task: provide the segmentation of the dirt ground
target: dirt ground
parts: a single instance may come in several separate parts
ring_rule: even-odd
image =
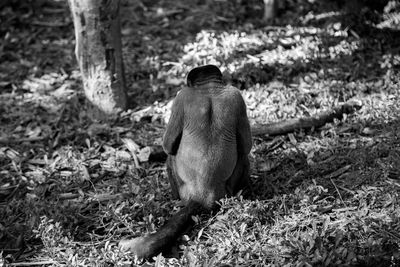
[[[400,266],[400,3],[391,0],[384,8],[349,5],[320,0],[284,0],[277,19],[267,23],[262,21],[262,1],[164,0],[123,1],[121,9],[123,54],[131,109],[123,113],[118,119],[107,124],[92,121],[87,110],[74,49],[73,25],[66,2],[50,0],[30,1],[7,0],[0,5],[0,189],[0,266]],[[179,240],[170,252],[145,262],[119,250],[116,245],[120,239],[155,231],[179,208],[179,201],[172,200],[163,162],[148,158],[149,147],[160,144],[171,101],[183,84],[189,69],[204,64],[214,64],[220,67],[227,81],[242,90],[251,124],[261,124],[315,115],[349,100],[361,101],[363,107],[355,113],[320,128],[273,137],[256,136],[251,154],[253,193],[220,200],[220,212],[195,217],[196,226]]]

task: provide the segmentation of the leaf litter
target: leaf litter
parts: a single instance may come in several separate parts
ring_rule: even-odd
[[[398,266],[400,259],[400,217],[399,64],[399,5],[391,0],[382,13],[363,8],[356,17],[345,8],[340,9],[322,1],[286,1],[281,15],[270,26],[262,22],[262,1],[162,1],[123,1],[122,16],[123,51],[132,110],[123,113],[119,119],[109,124],[100,124],[90,121],[81,88],[80,78],[73,52],[74,41],[71,18],[66,3],[55,1],[20,2],[11,0],[9,5],[0,5],[0,32],[5,39],[0,45],[0,238],[1,262],[45,266],[214,266],[220,264],[235,266]],[[363,108],[355,114],[308,132],[300,131],[283,136],[255,138],[251,154],[253,194],[220,200],[221,210],[216,214],[195,217],[196,229],[186,234],[167,256],[156,256],[154,261],[144,262],[118,250],[116,244],[119,239],[154,231],[179,208],[180,202],[172,200],[163,162],[149,162],[149,150],[154,145],[160,145],[171,99],[184,82],[186,72],[200,64],[218,64],[228,82],[242,89],[251,123],[266,123],[316,114],[351,99],[363,102]]]

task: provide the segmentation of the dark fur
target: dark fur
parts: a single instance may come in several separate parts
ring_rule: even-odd
[[[222,82],[222,74],[218,67],[217,67],[213,65],[207,65],[195,68],[190,71],[187,77],[187,84],[190,88],[197,85],[206,83],[211,81]]]

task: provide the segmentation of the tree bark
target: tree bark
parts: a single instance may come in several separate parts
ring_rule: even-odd
[[[75,50],[76,57],[80,67],[85,95],[89,101],[94,107],[95,112],[99,110],[106,115],[116,114],[126,109],[127,105],[124,71],[122,56],[120,25],[119,12],[120,0],[69,0],[69,4],[73,18],[74,23],[76,43]]]
[[[280,1],[278,0],[264,0],[264,13],[263,20],[266,21],[270,21],[276,17],[277,9],[277,1]]]

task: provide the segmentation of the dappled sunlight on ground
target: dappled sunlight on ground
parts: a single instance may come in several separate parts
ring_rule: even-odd
[[[74,58],[72,23],[66,2],[45,0],[33,3],[12,1],[18,8],[0,6],[0,33],[6,37],[0,46],[0,249],[10,262],[43,262],[48,265],[86,265],[185,266],[215,266],[223,262],[234,266],[344,265],[395,266],[399,264],[400,230],[400,104],[400,66],[398,22],[399,6],[387,9],[383,14],[363,9],[359,18],[335,7],[335,1],[287,1],[280,17],[270,25],[261,21],[262,1],[198,1],[192,2],[165,0],[122,1],[122,40],[130,107],[116,120],[106,123],[91,121],[88,116],[77,64]],[[300,131],[277,137],[256,136],[251,154],[253,192],[244,192],[242,196],[221,200],[221,211],[211,216],[205,215],[194,218],[199,224],[171,248],[170,258],[158,257],[155,263],[144,263],[116,249],[118,239],[155,231],[179,208],[179,201],[172,200],[163,162],[149,161],[149,148],[160,146],[172,99],[185,83],[186,74],[194,67],[203,64],[215,64],[223,71],[225,80],[242,90],[251,124],[263,124],[287,119],[312,116],[352,99],[360,100],[364,107],[355,113],[316,129]]]

